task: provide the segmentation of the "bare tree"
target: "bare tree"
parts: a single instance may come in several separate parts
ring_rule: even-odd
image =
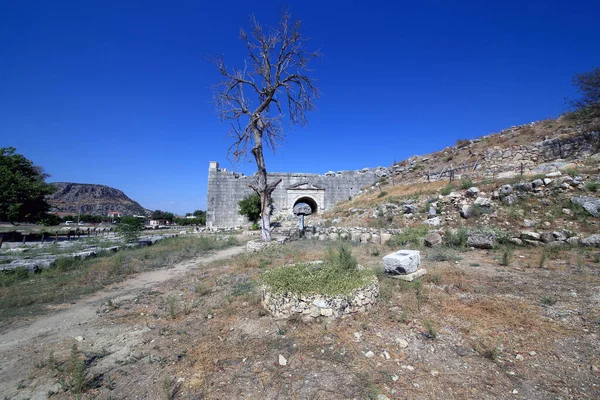
[[[276,27],[264,29],[254,17],[250,16],[251,30],[248,34],[241,28],[240,36],[249,52],[242,69],[227,68],[222,55],[212,60],[224,79],[215,86],[214,100],[221,121],[230,121],[230,135],[235,139],[228,152],[235,162],[248,155],[249,148],[257,166],[256,181],[250,187],[261,197],[261,234],[264,241],[270,241],[270,219],[272,211],[271,195],[281,180],[269,182],[263,154],[263,142],[274,150],[284,137],[283,122],[287,119],[290,124],[303,125],[307,123],[306,113],[314,108],[313,102],[319,95],[313,79],[309,77],[308,62],[319,56],[318,52],[310,52],[305,50],[306,39],[300,33],[300,21],[293,22],[289,13],[285,12]]]
[[[575,74],[572,80],[573,85],[578,88],[577,92],[580,96],[579,99],[570,101],[571,105],[578,110],[582,110],[587,109],[589,112],[594,113],[600,112],[600,67],[597,67],[587,72]]]

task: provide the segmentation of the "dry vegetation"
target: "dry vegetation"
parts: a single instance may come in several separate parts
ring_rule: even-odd
[[[509,265],[501,266],[503,248],[487,251],[426,250],[424,265],[429,271],[423,282],[409,283],[380,276],[382,293],[379,304],[369,312],[334,321],[273,320],[262,308],[256,279],[262,271],[286,264],[321,259],[328,251],[322,242],[297,242],[256,254],[245,254],[201,267],[184,278],[174,280],[132,298],[108,300],[98,305],[99,317],[93,323],[85,340],[79,344],[80,358],[86,360],[81,398],[153,398],[350,399],[377,398],[381,393],[391,398],[518,398],[537,399],[560,398],[598,398],[600,291],[600,252],[596,249],[581,251],[559,250],[547,256],[543,267],[539,267],[542,249],[515,249]],[[68,383],[80,380],[70,366],[73,338],[62,338],[37,348],[23,360],[30,371],[9,392],[21,397],[51,385],[55,398],[74,398],[76,387]],[[353,253],[362,265],[378,268],[384,247],[373,245],[353,246]],[[106,326],[115,327],[99,337],[92,334]],[[439,251],[453,252],[452,257],[439,257]],[[278,364],[280,354],[288,361],[286,367]]]

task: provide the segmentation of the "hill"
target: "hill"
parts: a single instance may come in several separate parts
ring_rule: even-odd
[[[120,190],[103,185],[93,184],[86,184],[66,182],[56,182],[51,184],[57,189],[54,193],[47,198],[48,202],[51,206],[53,212],[71,213],[76,214],[78,213],[102,216],[107,216],[109,212],[119,212],[123,215],[146,215],[150,212],[144,208],[138,203],[127,196]]]

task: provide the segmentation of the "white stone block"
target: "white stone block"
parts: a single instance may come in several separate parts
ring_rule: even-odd
[[[415,250],[402,250],[389,254],[383,257],[384,272],[391,275],[406,275],[417,271],[420,267],[420,252]]]

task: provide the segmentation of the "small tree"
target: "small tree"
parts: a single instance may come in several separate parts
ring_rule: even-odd
[[[136,217],[130,216],[122,217],[116,228],[117,232],[123,236],[124,242],[128,243],[135,242],[139,239],[140,234],[143,228],[143,221]]]
[[[577,92],[580,96],[580,98],[576,100],[571,100],[570,104],[578,110],[587,110],[593,114],[600,113],[600,67],[597,67],[588,72],[575,74],[572,80],[573,85],[577,88]]]
[[[259,219],[261,215],[261,202],[260,198],[258,194],[254,193],[247,196],[243,199],[239,201],[239,209],[240,214],[246,216],[251,222],[256,223]]]
[[[29,160],[22,155],[15,153],[16,149],[12,147],[0,148],[0,221],[18,222],[22,221],[35,222],[41,220],[50,208],[44,197],[54,192],[53,187],[44,180],[49,176],[44,173],[41,167],[37,167]]]
[[[308,63],[320,54],[304,50],[307,39],[300,34],[300,21],[292,22],[290,14],[286,12],[282,16],[277,26],[265,30],[252,15],[250,19],[251,29],[249,35],[241,28],[240,36],[248,51],[248,56],[241,69],[228,69],[222,57],[216,57],[213,62],[224,79],[215,87],[215,105],[222,121],[230,121],[230,135],[235,139],[228,152],[235,162],[247,155],[249,147],[257,165],[256,182],[249,186],[260,196],[261,234],[264,241],[270,241],[270,220],[272,209],[271,195],[282,179],[268,183],[267,171],[263,154],[263,141],[274,150],[284,135],[282,122],[286,116],[290,124],[306,125],[306,113],[314,109],[313,100],[319,96],[313,79],[308,76]]]

